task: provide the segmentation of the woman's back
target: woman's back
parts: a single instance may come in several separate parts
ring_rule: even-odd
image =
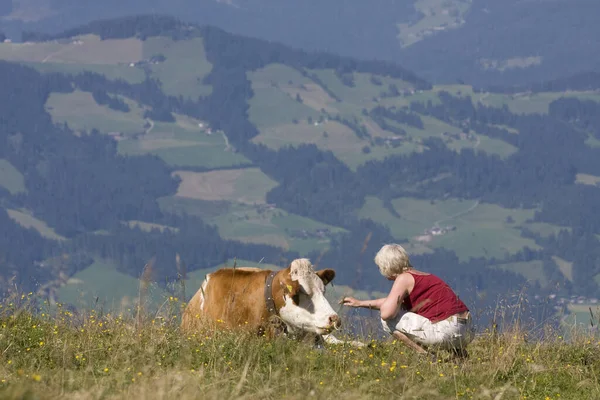
[[[413,288],[405,302],[408,310],[427,318],[433,322],[437,322],[445,319],[451,316],[469,310],[466,306],[446,283],[438,277],[432,274],[428,274],[417,271],[407,271],[414,279],[415,283]]]

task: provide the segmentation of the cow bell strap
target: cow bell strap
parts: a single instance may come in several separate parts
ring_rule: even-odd
[[[273,292],[272,287],[274,278],[278,271],[272,271],[267,277],[265,285],[264,293],[266,304],[267,309],[270,314],[276,314],[276,309],[273,297]]]

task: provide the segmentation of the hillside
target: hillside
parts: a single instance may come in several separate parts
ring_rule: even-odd
[[[0,32],[4,31],[14,40],[19,40],[23,31],[54,33],[102,18],[113,18],[145,13],[170,14],[192,23],[210,24],[234,33],[276,41],[307,50],[327,51],[363,59],[376,59],[399,62],[435,83],[454,83],[459,80],[480,86],[495,84],[524,84],[597,70],[598,26],[595,18],[600,12],[600,6],[596,0],[507,0],[500,2],[493,0],[379,0],[376,5],[362,0],[309,0],[301,1],[232,0],[178,1],[155,0],[151,2],[135,0],[126,3],[109,0],[101,3],[89,0],[2,0],[0,4]]]
[[[167,17],[142,17],[97,21],[53,37],[37,34],[27,43],[0,43],[0,84],[8,89],[2,93],[0,176],[2,270],[5,283],[16,271],[19,284],[30,290],[41,282],[48,294],[85,304],[93,294],[104,294],[115,301],[136,295],[136,281],[148,259],[155,257],[153,278],[162,297],[179,289],[169,282],[192,273],[201,275],[230,259],[282,266],[293,257],[305,256],[337,270],[338,295],[348,290],[382,291],[388,287],[373,269],[372,256],[384,242],[402,242],[414,257],[414,264],[445,277],[477,311],[483,324],[494,314],[498,297],[518,295],[534,321],[563,315],[572,297],[597,298],[600,292],[599,214],[595,212],[600,199],[600,127],[598,117],[600,93],[592,89],[516,92],[512,90],[485,92],[468,85],[433,85],[403,67],[386,62],[362,61],[326,53],[310,53],[259,40],[233,35],[216,28],[189,25]],[[118,288],[99,278],[110,274],[124,283]],[[88,298],[77,299],[79,287]],[[186,295],[198,288],[194,280]]]

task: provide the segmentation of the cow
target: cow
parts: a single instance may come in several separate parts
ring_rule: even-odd
[[[181,327],[183,331],[189,332],[209,327],[250,332],[270,337],[280,334],[284,334],[297,338],[314,337],[317,343],[323,340],[329,343],[342,343],[330,333],[341,328],[341,320],[324,295],[326,285],[334,279],[336,272],[332,269],[315,270],[309,259],[302,258],[293,260],[287,268],[277,271],[244,267],[220,269],[207,275],[202,285],[189,302],[183,313]]]

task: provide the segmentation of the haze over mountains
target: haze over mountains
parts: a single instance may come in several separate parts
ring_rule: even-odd
[[[378,59],[398,62],[434,83],[455,83],[460,80],[479,86],[494,84],[521,84],[534,81],[554,79],[597,69],[600,65],[598,52],[600,33],[596,20],[600,12],[600,4],[594,0],[383,0],[375,2],[360,0],[309,0],[303,1],[231,0],[227,1],[207,0],[196,1],[134,0],[125,2],[110,0],[100,2],[88,0],[0,0],[0,28],[17,40],[22,30],[54,33],[101,18],[112,18],[128,15],[153,13],[173,15],[186,21],[217,26],[230,32],[275,41],[308,50],[323,50],[364,59]]]
[[[99,20],[56,34],[25,34],[26,43],[0,43],[0,150],[0,269],[4,289],[14,282],[71,304],[81,304],[99,293],[117,301],[136,298],[138,278],[146,262],[153,256],[157,296],[178,292],[172,281],[185,276],[188,287],[196,287],[208,271],[237,258],[251,264],[283,265],[289,259],[303,255],[339,271],[336,282],[344,287],[328,295],[335,297],[349,290],[378,291],[388,287],[377,275],[371,257],[383,242],[402,242],[413,255],[415,264],[443,276],[482,313],[493,311],[498,297],[510,295],[530,285],[524,296],[544,305],[531,310],[538,321],[566,311],[583,312],[600,297],[600,214],[596,212],[600,199],[600,74],[576,58],[568,75],[533,61],[488,62],[487,71],[503,69],[503,73],[478,76],[488,87],[516,71],[541,71],[533,81],[520,74],[521,86],[480,90],[472,82],[439,84],[410,69],[405,64],[345,57],[332,53],[310,52],[228,32],[216,27],[188,24],[168,16],[143,16]],[[235,4],[210,3],[217,10],[236,10]],[[430,41],[424,38],[407,46],[405,52]],[[544,75],[561,77],[537,85]]]

